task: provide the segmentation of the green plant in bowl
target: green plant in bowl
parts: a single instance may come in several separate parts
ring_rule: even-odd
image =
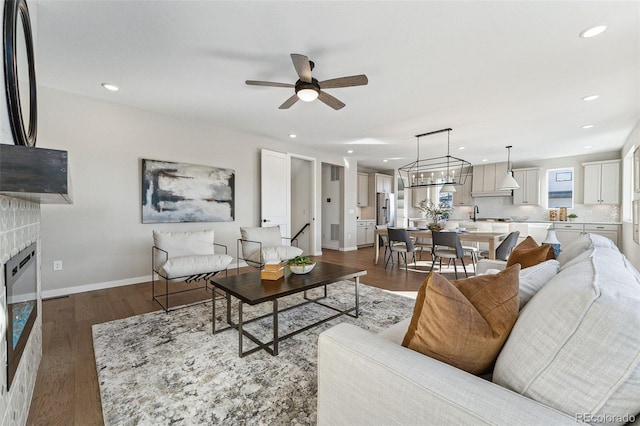
[[[315,266],[316,262],[310,258],[306,256],[296,256],[296,257],[287,261],[286,264],[288,266],[292,273],[297,274],[305,274],[311,271]]]
[[[567,216],[567,217],[570,221],[574,221],[578,216],[576,215],[578,214],[572,213]]]

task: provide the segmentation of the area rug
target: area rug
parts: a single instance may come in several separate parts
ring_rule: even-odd
[[[272,356],[263,351],[238,358],[238,333],[233,328],[211,335],[211,303],[198,305],[168,313],[155,312],[93,326],[93,342],[105,425],[311,425],[316,423],[317,365],[317,341],[319,333],[341,322],[348,322],[373,332],[377,332],[412,315],[414,299],[360,284],[360,318],[342,316],[279,343],[279,356]],[[335,312],[315,304],[308,304],[282,313],[279,320],[280,335],[331,315]],[[340,282],[329,286],[326,303],[346,308],[353,306],[353,282]],[[272,330],[270,318],[248,324],[249,331],[267,341]],[[271,303],[243,308],[245,320],[270,312]],[[216,328],[225,326],[225,300],[216,301]],[[302,302],[301,294],[279,300],[279,309]],[[244,339],[245,351],[254,346],[248,339]],[[233,303],[233,318],[237,318],[237,303]]]

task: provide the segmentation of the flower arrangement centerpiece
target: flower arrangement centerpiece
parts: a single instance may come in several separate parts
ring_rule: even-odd
[[[430,219],[429,225],[429,229],[433,230],[437,230],[441,229],[440,225],[440,221],[447,218],[450,212],[450,208],[443,201],[437,204],[432,201],[428,201],[425,199],[419,202],[419,209],[425,213],[426,217]]]

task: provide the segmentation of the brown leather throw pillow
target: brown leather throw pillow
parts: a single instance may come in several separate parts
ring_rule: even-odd
[[[409,328],[401,345],[449,364],[473,374],[482,374],[491,369],[518,316],[519,302],[519,265],[514,265],[494,275],[484,275],[452,281],[435,272],[431,272],[424,281],[418,293],[413,315]]]

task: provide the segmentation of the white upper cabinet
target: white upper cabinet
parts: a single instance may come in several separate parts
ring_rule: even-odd
[[[381,193],[392,193],[392,176],[381,174],[375,174],[376,184],[376,192]]]
[[[500,163],[497,163],[473,166],[472,197],[501,196],[511,196],[511,191],[499,191],[497,188],[508,171],[507,162]]]
[[[473,175],[469,174],[466,179],[465,184],[456,186],[456,191],[458,192],[453,193],[453,202],[454,206],[460,206],[473,205],[471,193],[472,189],[472,176]]]
[[[609,161],[584,163],[584,204],[620,204],[620,160],[613,160]]]
[[[514,177],[520,186],[520,188],[513,191],[513,205],[540,205],[540,169],[536,168],[531,168],[529,169],[514,169],[513,172]]]
[[[357,198],[357,205],[360,207],[365,207],[369,205],[369,175],[364,173],[358,173]]]

